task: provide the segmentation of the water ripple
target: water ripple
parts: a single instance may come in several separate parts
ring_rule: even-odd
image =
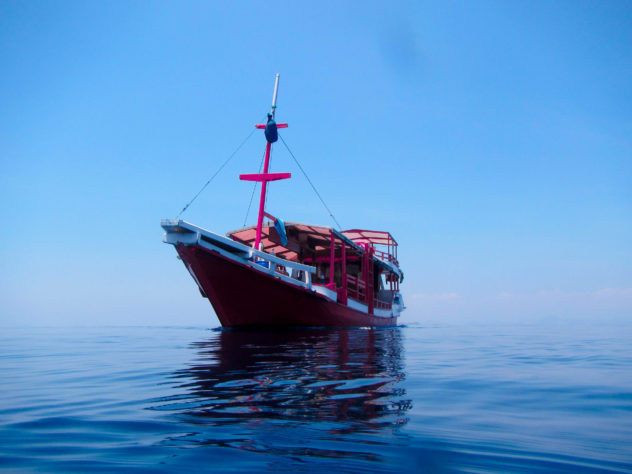
[[[55,472],[133,470],[143,472],[206,470],[279,471],[396,472],[632,472],[632,455],[628,446],[632,435],[632,358],[625,332],[592,331],[562,334],[540,329],[412,327],[377,330],[357,329],[272,332],[208,331],[192,328],[100,328],[62,331],[53,329],[21,330],[0,337],[0,469]]]

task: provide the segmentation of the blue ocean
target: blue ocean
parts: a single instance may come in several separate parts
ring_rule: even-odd
[[[240,471],[365,472],[632,472],[632,339],[630,327],[542,323],[535,325],[412,325],[383,329],[313,329],[274,331],[230,331],[191,327],[3,328],[0,337],[0,469],[12,472],[107,472],[129,470],[140,472]]]

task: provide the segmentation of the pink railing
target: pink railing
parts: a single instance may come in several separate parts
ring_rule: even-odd
[[[359,279],[350,275],[347,275],[347,296],[360,301],[365,301],[366,297],[366,283]]]
[[[393,254],[381,250],[375,249],[374,250],[374,255],[384,261],[392,262],[399,266],[397,260]]]
[[[374,305],[375,307],[380,309],[384,309],[388,310],[392,308],[392,302],[385,302],[377,299],[377,298],[375,299],[374,300]]]

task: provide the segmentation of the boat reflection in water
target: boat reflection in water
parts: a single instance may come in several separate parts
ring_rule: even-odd
[[[192,366],[175,374],[178,389],[185,391],[171,409],[176,409],[186,422],[194,424],[196,432],[179,438],[180,442],[213,445],[279,455],[331,457],[359,457],[367,461],[376,460],[375,444],[381,445],[380,451],[396,436],[397,428],[407,422],[406,413],[411,406],[401,383],[405,376],[402,354],[402,336],[399,328],[383,329],[316,329],[278,332],[226,331],[217,332],[209,339],[195,344],[200,358]],[[160,408],[169,410],[169,403]]]

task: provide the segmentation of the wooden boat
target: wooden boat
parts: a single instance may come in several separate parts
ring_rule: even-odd
[[[240,175],[240,179],[262,183],[257,224],[220,235],[179,219],[162,219],[161,224],[165,232],[163,241],[173,246],[199,288],[201,294],[210,301],[222,327],[272,326],[394,326],[405,305],[398,289],[403,277],[397,258],[398,243],[389,232],[355,229],[341,231],[330,227],[283,221],[265,212],[267,182],[290,178],[290,173],[269,173],[271,145],[278,139],[278,129],[288,125],[275,123],[275,115],[278,80],[277,74],[272,106],[267,123],[255,127],[263,129],[267,140],[263,173]]]

